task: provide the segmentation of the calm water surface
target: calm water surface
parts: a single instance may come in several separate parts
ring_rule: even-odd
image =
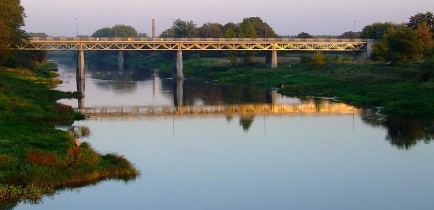
[[[432,136],[421,123],[385,121],[366,110],[352,114],[305,114],[229,116],[221,115],[194,115],[182,116],[166,115],[123,118],[93,118],[75,123],[87,126],[92,130],[92,135],[84,140],[92,144],[97,151],[104,153],[118,153],[130,160],[141,172],[141,176],[135,180],[127,183],[120,181],[105,181],[84,188],[62,191],[51,197],[46,197],[39,205],[19,204],[16,209],[432,209],[434,205],[434,183],[432,179],[434,172],[434,145],[429,142]],[[274,101],[266,91],[250,88],[223,87],[212,82],[198,83],[188,80],[184,81],[182,95],[177,94],[177,84],[149,72],[126,71],[122,72],[97,71],[90,69],[85,84],[85,101],[61,100],[75,107],[130,106],[151,106],[155,107],[179,105],[190,106],[251,103],[260,104],[291,104],[312,103],[319,107],[332,104],[333,102],[309,98],[303,99],[279,96]],[[60,65],[58,70],[65,83],[58,88],[69,92],[77,89],[73,66]]]

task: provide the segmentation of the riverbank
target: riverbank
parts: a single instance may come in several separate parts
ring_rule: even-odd
[[[424,82],[420,81],[421,69],[423,64],[389,65],[384,63],[368,62],[334,62],[328,63],[321,67],[317,67],[313,64],[296,62],[281,64],[275,69],[267,69],[262,62],[248,67],[233,67],[223,58],[218,59],[204,58],[185,60],[184,71],[185,77],[193,79],[210,81],[217,80],[221,83],[245,86],[257,86],[263,88],[277,88],[280,83],[285,86],[279,90],[282,94],[299,96],[309,95],[335,97],[340,100],[365,108],[381,107],[384,114],[400,117],[434,120],[434,77]]]
[[[106,179],[118,179],[127,181],[135,178],[139,173],[130,162],[117,154],[101,154],[95,151],[88,143],[84,142],[77,146],[75,137],[65,130],[56,129],[56,125],[70,127],[74,121],[83,118],[81,114],[74,112],[71,107],[56,103],[58,99],[74,97],[74,93],[67,93],[50,89],[61,82],[55,78],[55,73],[49,72],[53,67],[49,65],[43,65],[37,70],[0,68],[0,206],[7,205],[13,205],[20,201],[37,201],[45,194],[53,193],[58,189],[82,186]]]

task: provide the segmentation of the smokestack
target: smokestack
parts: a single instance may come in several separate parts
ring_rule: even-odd
[[[153,18],[152,21],[152,39],[153,39],[157,38],[155,36],[155,18]]]

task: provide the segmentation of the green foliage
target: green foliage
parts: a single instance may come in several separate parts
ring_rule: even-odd
[[[381,43],[375,44],[373,48],[373,52],[378,58],[390,61],[394,64],[408,63],[422,60],[423,56],[424,49],[421,42],[419,41],[419,37],[416,31],[410,28],[404,26],[400,26],[395,29],[391,29],[386,33],[384,37],[381,41]]]
[[[123,24],[120,24],[113,26],[112,29],[114,33],[114,37],[120,37],[124,38],[133,37],[137,37],[137,33],[136,29],[131,26],[121,25]]]
[[[313,38],[310,34],[305,32],[302,32],[298,34],[297,37],[298,38]]]
[[[38,70],[33,70],[0,68],[0,202],[17,202],[21,200],[39,200],[44,193],[51,193],[58,188],[79,186],[108,178],[123,179],[127,180],[137,176],[138,172],[125,158],[117,156],[107,158],[96,153],[88,144],[84,144],[80,147],[75,146],[74,138],[66,132],[55,128],[55,125],[71,125],[78,115],[70,107],[55,103],[59,99],[71,95],[73,95],[53,90],[49,88],[54,82],[51,77],[55,76],[49,72],[54,65],[40,65]],[[89,129],[82,127],[76,131],[82,136],[89,135]]]
[[[10,66],[11,62],[10,58],[14,58],[18,55],[8,49],[11,45],[17,44],[21,42],[27,38],[27,37],[24,31],[19,28],[24,25],[24,8],[20,4],[20,0],[1,0],[0,3],[0,62],[0,66]]]
[[[366,39],[370,39],[381,40],[386,33],[388,31],[393,28],[395,28],[398,26],[397,25],[390,22],[388,22],[382,23],[378,22],[370,25],[365,26],[360,34],[360,38]]]
[[[239,36],[244,36],[244,38],[266,37],[267,38],[277,38],[278,36],[270,26],[259,17],[247,17],[249,18],[244,18],[242,23],[240,25],[241,28],[243,27],[242,25],[247,23],[247,22],[251,23],[254,29],[255,30],[248,29],[250,32],[243,33],[241,29]],[[255,35],[252,34],[254,33]]]
[[[37,33],[33,32],[29,32],[28,35],[30,37],[37,37],[42,38],[46,38],[49,36],[45,33],[39,32]]]
[[[182,38],[193,37],[197,37],[196,34],[197,33],[196,28],[196,24],[193,23],[193,21],[184,21],[180,19],[178,19],[173,22],[173,25],[170,30],[171,30],[171,33],[169,34],[172,34],[174,38]]]
[[[360,34],[359,32],[347,31],[349,32],[345,32],[339,36],[337,37],[339,38],[354,39],[359,38]]]
[[[317,51],[315,54],[314,58],[313,59],[314,64],[317,68],[321,67],[325,65],[325,59],[324,55],[321,51]]]
[[[198,29],[199,33],[199,37],[206,38],[222,38],[224,34],[223,31],[223,27],[221,24],[217,23],[205,23]]]
[[[422,82],[426,82],[430,80],[434,77],[434,54],[432,54],[428,57],[426,57],[424,62],[422,63],[421,70],[419,77],[419,81]],[[434,48],[432,48],[433,49],[434,51]]]
[[[258,37],[257,32],[255,28],[255,26],[251,20],[247,18],[246,17],[240,25],[239,39],[240,38],[256,38]],[[242,51],[243,58],[243,62],[245,66],[248,66],[252,64],[252,56],[256,55],[255,54],[255,52],[251,51],[244,51],[243,53]]]
[[[241,38],[256,38],[258,37],[257,34],[255,27],[252,22],[251,22],[246,19],[244,19],[242,23],[240,25],[240,31],[238,37]]]
[[[131,37],[133,38],[138,36],[136,29],[131,26],[121,25],[123,24],[119,24],[112,27],[113,28],[106,27],[99,29],[92,34],[92,37],[107,37],[112,38],[116,37],[121,38],[127,38]]]
[[[240,31],[239,24],[231,23],[232,22],[225,24],[223,27],[223,29],[225,33],[225,38],[237,38],[237,34],[239,34],[239,29]],[[230,36],[226,36],[226,32],[230,30],[231,31],[232,31]],[[232,36],[232,32],[234,33]]]
[[[114,33],[113,29],[108,27],[104,27],[104,28],[99,29],[92,34],[92,37],[106,37],[113,38],[115,36]]]
[[[408,21],[407,26],[411,28],[416,29],[423,23],[427,23],[432,32],[434,33],[434,16],[432,12],[428,12],[424,13],[419,13],[409,18],[409,23]]]

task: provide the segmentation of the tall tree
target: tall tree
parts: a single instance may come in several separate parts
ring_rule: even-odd
[[[416,31],[419,37],[419,40],[422,44],[424,48],[425,54],[430,54],[432,51],[433,46],[434,48],[433,34],[430,29],[428,24],[425,22],[424,22],[420,24],[419,25]]]
[[[227,50],[226,55],[234,68],[237,64],[237,51],[228,51]],[[225,29],[224,37],[227,38],[236,38],[236,35],[232,27],[227,27],[226,31]]]
[[[204,38],[221,38],[224,36],[223,27],[221,24],[217,23],[206,23],[201,26],[203,27],[198,28],[199,33],[199,37]]]
[[[184,21],[180,19],[176,19],[178,20],[175,20],[171,29],[175,38],[185,38],[193,35],[196,28],[196,24],[193,23],[193,21]]]
[[[127,38],[130,37],[137,37],[137,33],[136,29],[131,26],[121,25],[123,24],[120,24],[113,26],[112,29],[114,33],[114,36],[117,37]]]
[[[257,35],[256,30],[252,22],[247,19],[244,19],[242,23],[240,24],[240,28],[239,37],[242,38],[257,38]],[[245,66],[252,64],[252,58],[255,54],[255,52],[253,51],[245,51],[241,54],[243,54],[243,62]]]
[[[239,24],[235,24],[235,23],[230,22],[226,24],[223,26],[223,30],[226,34],[226,31],[230,30],[229,29],[233,31],[235,35],[235,37],[228,37],[224,36],[227,38],[234,38],[238,37],[239,31],[240,31]]]
[[[114,37],[114,33],[113,29],[108,27],[103,27],[105,28],[102,28],[96,31],[92,34],[92,37],[107,37],[112,38]]]
[[[256,30],[252,22],[249,21],[245,19],[240,25],[240,29],[239,36],[241,38],[258,38]]]
[[[398,26],[397,25],[390,22],[380,23],[381,22],[376,22],[363,28],[361,33],[360,34],[360,38],[367,39],[372,39],[381,40],[386,32],[390,29],[392,28],[396,28]]]
[[[254,29],[255,27],[256,37],[261,38],[259,37],[265,38],[263,37],[270,38],[275,38],[279,37],[277,35],[271,27],[264,21],[259,17],[251,17],[247,18],[244,18],[242,23],[249,22],[253,25]]]
[[[407,24],[408,27],[415,29],[417,29],[421,23],[426,22],[430,28],[432,33],[434,33],[434,16],[432,12],[426,12],[425,14],[423,13],[419,13],[409,18],[409,22]]]
[[[12,54],[8,49],[12,45],[18,43],[27,38],[26,33],[19,28],[24,25],[24,8],[20,4],[20,0],[1,0],[0,3],[0,61],[0,65],[4,65],[5,63]]]
[[[385,34],[383,39],[379,42],[374,45],[373,51],[376,55],[380,56],[384,59],[391,61],[396,64],[403,63],[407,63],[417,61],[423,59],[423,52],[424,50],[422,44],[416,31],[410,28],[403,26],[401,26],[395,29],[391,29]]]

